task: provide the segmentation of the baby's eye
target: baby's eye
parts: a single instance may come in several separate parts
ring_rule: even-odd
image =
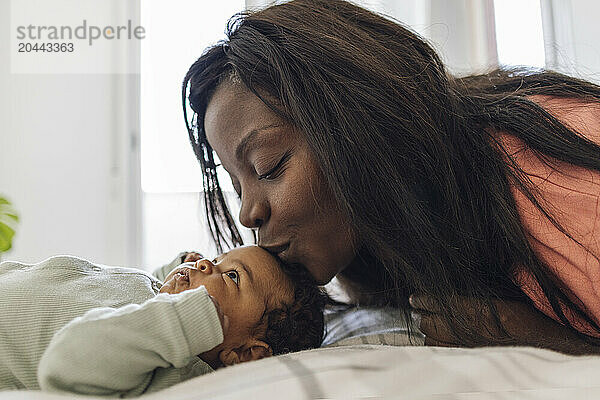
[[[239,275],[237,271],[233,270],[232,270],[225,273],[228,277],[232,279],[236,285],[239,285]]]

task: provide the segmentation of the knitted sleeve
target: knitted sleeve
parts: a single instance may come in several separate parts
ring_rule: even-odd
[[[72,392],[100,396],[136,396],[152,390],[154,385],[164,387],[164,382],[159,382],[164,373],[154,373],[156,369],[182,368],[197,359],[197,355],[212,349],[223,342],[222,329],[217,312],[205,288],[201,287],[174,295],[160,294],[140,305],[130,304],[120,308],[96,308],[73,320],[55,334],[39,363],[38,378],[42,390]]]

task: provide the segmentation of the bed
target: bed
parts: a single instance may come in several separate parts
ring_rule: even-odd
[[[142,397],[146,399],[259,399],[368,398],[451,399],[593,399],[600,398],[600,356],[571,357],[545,350],[529,348],[450,349],[433,347],[374,345],[350,345],[323,348],[279,356],[227,368],[183,382],[163,391]],[[38,400],[65,399],[91,399],[86,396],[50,394],[37,392],[13,391],[0,393],[1,399],[34,399]]]
[[[408,338],[402,314],[392,309],[353,308],[355,309],[329,310],[326,316],[328,331],[322,348],[274,357],[230,367],[186,381],[162,391],[146,395],[143,399],[250,399],[377,398],[438,399],[600,399],[600,356],[573,357],[546,350],[522,347],[503,347],[472,349],[455,349],[419,346],[424,342],[422,336]],[[0,392],[0,399],[50,400],[73,399],[83,400],[97,397],[23,391]]]

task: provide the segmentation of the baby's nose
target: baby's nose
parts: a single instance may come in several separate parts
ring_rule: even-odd
[[[198,270],[206,274],[212,274],[212,271],[214,266],[211,261],[205,258],[200,260],[196,261],[195,266]]]

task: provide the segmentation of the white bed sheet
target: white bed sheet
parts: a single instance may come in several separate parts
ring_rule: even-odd
[[[600,356],[573,357],[545,350],[530,348],[449,349],[432,347],[360,345],[323,348],[274,357],[227,368],[184,382],[160,392],[141,397],[145,399],[261,399],[366,398],[451,399],[600,399]],[[0,392],[0,399],[38,400],[93,399],[87,396],[63,395],[23,391]]]

